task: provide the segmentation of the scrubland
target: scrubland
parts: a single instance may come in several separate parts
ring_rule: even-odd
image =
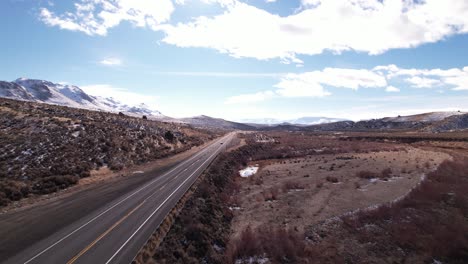
[[[216,160],[204,177],[194,195],[190,198],[152,260],[157,263],[412,263],[466,263],[468,259],[468,169],[467,134],[447,135],[418,135],[351,134],[320,134],[296,132],[269,132],[240,135],[247,144],[222,155]],[[237,171],[249,165],[260,167],[258,173],[248,178],[241,178]]]
[[[4,206],[10,203],[32,195],[42,195],[52,193],[76,184],[80,179],[92,176],[94,172],[104,169],[114,171],[166,157],[185,151],[191,148],[202,144],[218,135],[217,133],[193,128],[185,125],[164,123],[123,115],[50,105],[4,99],[0,99],[0,206]]]

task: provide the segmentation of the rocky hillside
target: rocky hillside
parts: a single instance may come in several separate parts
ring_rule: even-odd
[[[457,115],[451,116],[445,119],[435,123],[424,129],[427,131],[434,132],[438,132],[455,131],[464,130],[468,129],[468,114],[465,114],[461,115]]]
[[[434,112],[430,113],[427,113],[409,116],[390,117],[379,119],[375,119],[356,122],[350,121],[345,121],[311,126],[307,127],[307,130],[316,131],[414,131],[437,132],[442,132],[462,130],[468,129],[468,113],[460,112]]]
[[[189,149],[193,146],[199,145],[215,137],[212,132],[192,128],[186,125],[165,123],[116,114],[79,109],[60,106],[4,99],[0,99],[0,205],[4,205],[13,200],[18,200],[32,193],[39,194],[51,193],[75,183],[81,178],[90,176],[90,171],[107,166],[113,170],[119,170],[125,167],[146,162],[171,155]]]

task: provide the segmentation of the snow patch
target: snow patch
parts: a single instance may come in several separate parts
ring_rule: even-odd
[[[256,166],[250,166],[244,169],[239,171],[239,175],[244,178],[249,177],[257,173],[257,172],[259,168],[257,164]]]

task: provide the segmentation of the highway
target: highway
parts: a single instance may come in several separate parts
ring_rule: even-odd
[[[22,250],[7,260],[0,260],[6,263],[23,263],[27,264],[40,263],[131,263],[133,259],[162,222],[165,217],[201,174],[225,147],[235,134],[231,133],[214,142],[210,145],[160,175],[155,175],[150,180],[130,190],[125,194],[82,217]]]

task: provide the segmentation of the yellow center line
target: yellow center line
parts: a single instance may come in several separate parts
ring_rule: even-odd
[[[108,229],[97,238],[90,244],[86,247],[80,252],[75,256],[67,262],[67,264],[71,264],[73,263],[80,257],[84,254],[90,249],[99,241],[103,238],[109,233],[116,227],[121,224],[121,223],[138,209],[144,204],[146,200],[145,200],[142,202],[132,210],[129,212],[117,222]]]

